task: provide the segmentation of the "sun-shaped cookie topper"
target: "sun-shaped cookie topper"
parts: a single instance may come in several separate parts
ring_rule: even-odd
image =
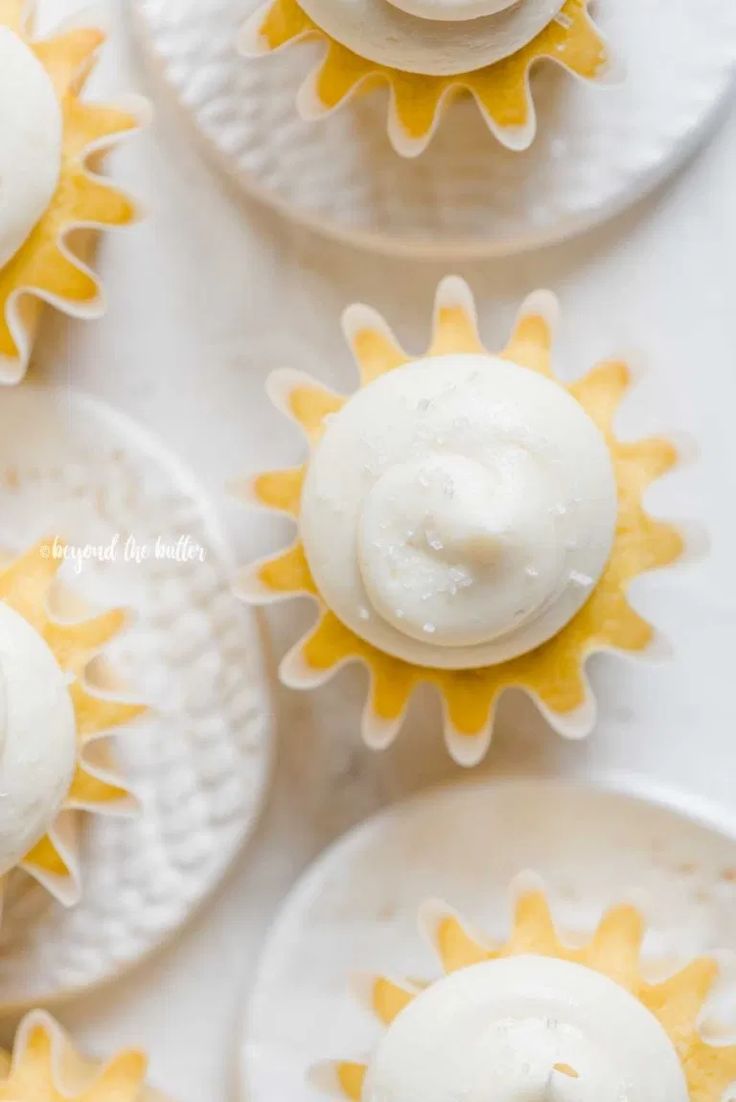
[[[303,84],[298,97],[298,108],[304,119],[317,119],[343,105],[355,94],[386,84],[389,90],[388,134],[395,151],[405,157],[417,156],[429,145],[448,102],[462,93],[471,94],[492,134],[509,150],[526,150],[535,138],[537,123],[531,83],[532,70],[542,61],[552,61],[584,81],[608,81],[614,73],[609,50],[588,12],[588,0],[393,0],[285,0],[270,0],[248,20],[240,38],[241,51],[247,56],[267,55],[293,42],[316,37],[324,44],[324,58]]]
[[[614,416],[630,380],[625,364],[605,361],[571,384],[556,380],[550,358],[557,302],[547,291],[534,294],[523,305],[508,345],[494,357],[480,343],[472,294],[463,280],[449,276],[437,289],[432,342],[425,357],[413,357],[403,350],[381,317],[364,305],[347,309],[343,326],[359,370],[361,387],[351,398],[335,393],[301,372],[281,369],[269,377],[268,391],[275,404],[301,427],[310,449],[307,461],[291,469],[268,471],[235,487],[244,500],[291,516],[299,530],[292,546],[243,570],[239,583],[240,595],[256,605],[306,595],[318,603],[317,623],[283,660],[280,673],[287,686],[303,689],[317,687],[348,662],[362,661],[370,673],[370,689],[362,720],[363,738],[375,749],[387,747],[397,734],[414,690],[423,682],[436,687],[444,706],[446,741],[455,760],[476,765],[489,745],[497,702],[507,688],[526,691],[555,729],[570,738],[587,735],[595,723],[595,704],[584,669],[589,655],[605,649],[641,655],[652,647],[655,633],[627,601],[627,585],[640,573],[673,563],[684,549],[680,530],[647,514],[641,500],[649,484],[677,462],[675,446],[659,436],[625,443],[614,436]]]
[[[419,923],[438,958],[444,978],[485,963],[527,956],[548,958],[577,965],[606,977],[638,1001],[660,1026],[680,1065],[689,1102],[720,1102],[728,1088],[736,1083],[736,1045],[711,1045],[700,1035],[699,1018],[719,976],[718,962],[708,957],[697,958],[661,982],[647,982],[643,972],[641,951],[646,927],[641,914],[631,905],[620,905],[606,912],[590,942],[568,946],[557,932],[543,888],[535,876],[522,876],[514,890],[516,901],[512,933],[507,942],[498,945],[470,931],[454,911],[435,901],[423,907]],[[360,977],[359,993],[383,1026],[389,1028],[418,997],[433,986],[386,977]],[[368,1065],[357,1060],[326,1063],[313,1070],[315,1085],[340,1098],[361,1102]],[[554,1070],[574,1076],[576,1069],[564,1066]]]
[[[0,1101],[5,1102],[165,1102],[164,1097],[146,1086],[147,1058],[142,1052],[135,1050],[123,1051],[104,1063],[93,1062],[79,1055],[69,1038],[59,1024],[45,1012],[37,1010],[26,1015],[16,1033],[12,1055],[1,1053],[0,1074]]]
[[[104,313],[104,298],[100,282],[82,257],[89,252],[89,242],[77,232],[125,226],[135,221],[138,211],[132,200],[97,174],[104,153],[145,122],[148,110],[142,99],[130,97],[118,107],[83,102],[80,97],[105,36],[98,28],[72,26],[46,38],[34,37],[33,0],[0,0],[0,52],[5,59],[5,73],[0,72],[0,88],[7,97],[0,112],[6,156],[0,155],[6,211],[6,234],[0,233],[0,383],[19,382],[26,370],[42,304],[47,303],[68,314],[89,320]],[[33,141],[28,141],[28,127],[33,129]]]
[[[59,901],[69,907],[79,900],[82,879],[77,842],[77,813],[131,815],[136,809],[136,802],[116,773],[105,738],[116,729],[130,724],[144,713],[144,706],[126,702],[92,688],[86,676],[92,662],[125,626],[126,616],[124,610],[114,609],[80,621],[62,622],[51,615],[49,605],[62,559],[53,556],[53,541],[43,540],[0,570],[0,606],[6,606],[25,620],[43,641],[66,679],[76,730],[76,761],[71,783],[56,820],[43,836],[24,857],[18,867],[34,878]]]

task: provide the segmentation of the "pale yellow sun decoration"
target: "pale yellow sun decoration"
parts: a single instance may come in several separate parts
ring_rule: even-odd
[[[250,18],[241,36],[241,50],[247,55],[272,53],[292,43],[315,37],[325,44],[324,57],[317,69],[309,75],[299,94],[299,109],[305,118],[320,118],[344,104],[354,95],[386,84],[390,92],[388,134],[399,155],[418,156],[430,143],[447,102],[463,92],[472,95],[487,126],[500,142],[512,149],[528,148],[536,134],[536,117],[529,76],[536,65],[545,60],[553,61],[584,81],[602,80],[611,71],[611,60],[605,42],[588,13],[588,0],[566,0],[559,15],[527,44],[509,57],[477,70],[445,77],[407,72],[363,58],[338,42],[312,20],[296,0],[270,0]]]
[[[0,270],[0,383],[16,383],[25,374],[41,307],[45,302],[68,314],[87,319],[98,317],[104,312],[104,296],[97,277],[78,253],[89,251],[88,243],[80,239],[76,244],[69,238],[73,231],[107,229],[131,224],[139,214],[133,201],[93,171],[106,151],[144,123],[148,112],[144,101],[131,97],[119,107],[84,103],[80,97],[105,37],[102,31],[88,27],[69,28],[47,38],[35,39],[33,28],[33,4],[22,0],[0,0],[0,24],[22,37],[48,73],[61,104],[63,122],[62,161],[59,181],[50,205],[18,252]]]
[[[45,539],[0,571],[0,601],[22,616],[43,639],[68,679],[68,690],[75,714],[77,737],[77,764],[70,788],[56,823],[25,857],[20,867],[66,905],[73,905],[79,899],[81,875],[77,847],[77,813],[130,815],[137,806],[130,793],[114,772],[104,737],[139,718],[145,710],[142,706],[99,695],[88,685],[85,674],[93,659],[125,627],[126,613],[118,608],[79,622],[61,623],[48,612],[50,596],[61,561],[49,554],[50,542]]]
[[[618,515],[613,547],[607,566],[587,602],[557,635],[537,648],[508,661],[478,669],[448,670],[414,665],[382,652],[342,624],[318,593],[300,538],[284,551],[251,565],[240,574],[239,590],[243,598],[258,605],[304,595],[318,605],[317,623],[283,660],[280,674],[287,685],[302,689],[317,687],[348,662],[361,661],[369,669],[370,689],[362,723],[364,739],[375,748],[387,747],[397,734],[414,690],[423,682],[434,686],[444,703],[446,740],[455,759],[468,766],[479,762],[488,747],[498,701],[506,689],[519,688],[531,696],[553,727],[570,738],[588,734],[595,721],[595,706],[584,668],[593,652],[611,650],[643,655],[655,640],[652,627],[629,605],[627,587],[638,574],[673,563],[682,553],[685,541],[676,526],[651,518],[641,503],[648,485],[676,464],[676,448],[660,436],[631,442],[617,439],[613,420],[631,378],[625,363],[614,360],[601,363],[580,379],[564,385],[598,427],[609,448],[618,488]],[[317,448],[327,419],[349,401],[299,371],[277,371],[269,378],[269,393],[276,405],[300,426],[311,450]],[[348,309],[343,325],[364,387],[383,374],[417,359],[403,350],[381,317],[365,306]],[[464,281],[449,276],[439,287],[435,308],[434,332],[427,356],[455,353],[487,353],[479,338],[473,297]],[[538,372],[555,381],[550,356],[557,303],[543,291],[531,296],[522,308],[511,337],[501,356],[525,370]],[[299,525],[302,487],[310,461],[287,470],[268,471],[235,487],[245,501],[286,514]]]
[[[648,983],[641,973],[641,953],[645,930],[642,916],[633,906],[623,905],[606,912],[590,942],[575,948],[565,944],[557,932],[544,891],[534,885],[518,894],[512,934],[505,944],[494,945],[471,934],[455,913],[435,903],[427,906],[421,923],[433,943],[444,976],[482,962],[520,955],[547,956],[581,965],[609,977],[640,1001],[660,1023],[675,1049],[685,1075],[691,1102],[721,1102],[725,1091],[736,1082],[736,1045],[711,1045],[701,1037],[698,1026],[700,1015],[720,972],[716,961],[708,957],[698,958],[662,982]],[[383,976],[367,982],[369,1008],[387,1028],[423,989],[418,983],[399,983]],[[352,1102],[360,1102],[367,1067],[359,1062],[342,1061],[320,1067],[314,1078]]]
[[[147,1060],[144,1054],[136,1050],[123,1051],[104,1063],[92,1062],[80,1056],[59,1024],[43,1011],[33,1011],[24,1018],[17,1031],[12,1054],[0,1053],[0,1102],[166,1102],[163,1096],[146,1086]]]

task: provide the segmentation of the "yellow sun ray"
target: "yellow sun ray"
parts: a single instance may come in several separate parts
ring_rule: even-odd
[[[252,488],[254,498],[272,510],[283,512],[293,517],[298,516],[304,477],[304,468],[293,469],[263,474],[256,479]]]
[[[27,11],[28,5],[25,0],[0,0],[0,23],[19,33],[27,29],[28,19]]]
[[[103,746],[98,746],[94,762],[86,759],[87,749],[99,738],[138,719],[146,711],[142,706],[96,696],[84,682],[85,671],[94,657],[125,625],[126,618],[123,610],[113,610],[84,621],[66,624],[53,620],[48,610],[50,592],[63,559],[52,556],[52,542],[45,539],[0,571],[0,600],[22,616],[44,640],[60,667],[70,678],[68,688],[76,722],[78,752],[77,765],[62,811],[127,812],[132,804],[131,794],[108,767]],[[21,867],[64,899],[74,900],[79,888],[74,839],[56,823],[23,859]]]
[[[381,1022],[387,1026],[391,1024],[416,996],[415,992],[408,988],[402,986],[389,979],[381,977],[374,982],[371,994],[373,1010]]]
[[[104,1064],[87,1060],[77,1053],[68,1037],[55,1020],[43,1011],[33,1011],[24,1018],[17,1031],[12,1056],[0,1079],[0,1102],[88,1102],[164,1102],[163,1097],[146,1087],[147,1059],[143,1053],[136,1050],[123,1051]]]
[[[344,397],[333,392],[304,373],[287,369],[274,371],[268,379],[269,395],[276,406],[300,426],[311,443],[316,443],[321,436],[326,419],[331,415],[339,411],[345,401]]]
[[[550,957],[578,964],[607,976],[637,998],[657,1018],[678,1054],[688,1087],[690,1102],[720,1102],[725,1091],[736,1082],[736,1045],[710,1045],[699,1034],[698,1019],[718,977],[718,965],[710,958],[697,959],[664,981],[651,984],[644,979],[641,969],[641,952],[645,922],[634,906],[620,905],[605,913],[591,939],[577,948],[566,945],[556,929],[545,893],[536,887],[522,891],[517,899],[512,931],[507,941],[493,948],[471,935],[453,912],[438,916],[434,905],[430,934],[444,975],[484,962],[527,954]],[[337,1084],[344,1098],[359,1102],[366,1065],[342,1062],[335,1064]],[[378,978],[374,985],[373,1009],[382,1025],[389,1025],[397,1015],[388,1018],[383,1012],[384,990],[402,991],[394,981]]]
[[[383,319],[372,311],[365,310],[361,315],[361,319],[354,330],[346,324],[346,337],[351,348],[359,371],[361,385],[364,386],[390,371],[407,363],[410,359],[394,338],[393,334],[385,330]]]
[[[367,1068],[363,1065],[356,1063],[345,1062],[337,1065],[337,1076],[338,1084],[346,1098],[354,1102],[361,1102]]]
[[[478,70],[450,76],[434,76],[410,73],[365,59],[339,43],[311,19],[296,0],[271,0],[246,23],[241,44],[245,55],[269,54],[291,43],[315,37],[326,43],[325,56],[315,71],[310,74],[300,94],[300,105],[306,117],[319,117],[339,107],[357,92],[385,84],[390,90],[389,135],[398,154],[415,157],[427,147],[437,127],[443,106],[447,100],[464,92],[472,94],[490,131],[509,148],[525,149],[534,139],[536,120],[529,79],[530,71],[541,61],[548,58],[582,79],[599,81],[611,66],[608,50],[588,11],[588,0],[565,0],[560,15],[513,55]]]
[[[362,661],[370,672],[370,689],[362,727],[366,741],[378,748],[387,745],[398,731],[415,688],[423,682],[435,686],[444,704],[447,740],[454,756],[464,764],[475,764],[486,750],[498,701],[507,689],[518,688],[532,696],[554,727],[566,735],[586,734],[592,724],[585,664],[593,652],[607,649],[640,654],[653,642],[654,630],[629,604],[626,593],[630,582],[641,573],[671,564],[683,553],[683,538],[675,526],[649,517],[641,501],[648,486],[678,461],[673,443],[658,436],[635,442],[619,442],[614,433],[614,419],[629,384],[629,371],[623,363],[612,361],[600,364],[566,388],[601,430],[610,452],[618,489],[619,509],[612,553],[604,572],[586,604],[557,635],[534,650],[496,665],[472,670],[444,670],[414,665],[383,653],[348,629],[321,600],[300,541],[242,572],[241,595],[257,604],[307,594],[319,603],[318,622],[284,659],[281,676],[291,687],[310,688],[322,682],[347,662]],[[360,307],[346,311],[345,328],[363,386],[416,358],[406,353],[373,312]],[[556,301],[542,292],[529,298],[501,355],[522,367],[554,379],[551,360]],[[439,286],[433,332],[428,355],[482,351],[471,293],[463,282],[450,277]],[[345,401],[296,373],[280,373],[271,395],[301,426],[310,446],[315,447],[326,417]],[[309,461],[300,467],[266,472],[249,483],[247,500],[288,514],[298,522],[300,494]]]
[[[33,40],[32,19],[23,17],[24,5],[15,0],[1,0],[0,5],[0,26],[9,27],[27,43],[48,73],[61,103],[63,123],[62,160],[59,182],[51,203],[18,252],[0,270],[0,383],[19,382],[27,368],[33,336],[43,302],[49,302],[70,315],[89,318],[101,315],[104,306],[99,282],[81,257],[70,250],[69,235],[76,228],[102,229],[128,225],[137,219],[136,205],[118,189],[93,174],[90,163],[98,154],[141,126],[145,115],[141,104],[129,110],[83,103],[79,98],[105,36],[94,28],[74,29],[42,41]]]

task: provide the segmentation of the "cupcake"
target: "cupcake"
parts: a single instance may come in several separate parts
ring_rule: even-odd
[[[164,1096],[146,1086],[147,1059],[142,1052],[124,1050],[106,1063],[91,1062],[80,1056],[59,1024],[43,1011],[34,1011],[26,1016],[19,1026],[15,1039],[12,1056],[0,1052],[0,1101],[5,1102],[89,1102],[165,1102]]]
[[[0,6],[0,193],[0,382],[13,383],[22,378],[27,367],[41,304],[46,302],[71,315],[84,318],[98,317],[105,309],[99,281],[72,245],[69,235],[78,229],[99,229],[127,225],[135,219],[136,209],[131,200],[94,173],[103,152],[141,124],[144,108],[139,102],[127,109],[87,104],[79,98],[105,36],[94,28],[69,29],[50,38],[36,39],[33,34],[32,5],[23,0],[5,0]]]
[[[302,87],[297,102],[302,117],[315,120],[340,106],[357,93],[385,84],[389,86],[388,134],[395,151],[406,158],[420,154],[430,142],[446,105],[460,93],[470,93],[491,133],[509,150],[527,149],[535,137],[536,119],[530,76],[538,61],[552,61],[585,81],[602,81],[611,71],[609,52],[588,11],[588,0],[285,0],[270,0],[247,21],[239,45],[246,56],[269,54],[294,41],[315,37],[324,43],[324,58]]]
[[[497,945],[470,932],[453,912],[433,903],[423,911],[422,924],[438,957],[443,977],[428,984],[380,978],[364,982],[370,1007],[386,1029],[369,1062],[336,1062],[315,1069],[315,1084],[334,1096],[358,1102],[398,1102],[419,1097],[426,1102],[449,1102],[456,1098],[567,1102],[719,1102],[736,1082],[736,1045],[712,1045],[702,1037],[698,1019],[719,974],[715,960],[701,957],[662,981],[647,981],[640,958],[645,925],[634,907],[620,906],[607,913],[590,941],[574,947],[565,943],[556,931],[544,893],[534,885],[519,892],[512,934],[506,943]]]
[[[613,432],[613,418],[630,379],[626,365],[608,361],[567,386],[551,370],[551,345],[557,305],[549,293],[536,293],[525,302],[507,347],[493,356],[480,343],[471,293],[461,279],[448,278],[439,286],[433,336],[427,355],[414,358],[403,351],[383,320],[367,307],[353,306],[343,324],[360,372],[361,388],[351,397],[336,394],[298,371],[278,371],[268,380],[270,397],[301,427],[310,447],[307,462],[291,469],[266,472],[243,485],[245,500],[288,514],[298,525],[297,539],[287,550],[254,564],[241,574],[240,593],[249,601],[263,604],[305,594],[318,603],[318,623],[285,658],[280,673],[287,686],[311,689],[350,661],[363,661],[370,673],[370,692],[362,723],[368,745],[385,748],[397,733],[414,689],[423,681],[435,686],[443,700],[448,747],[459,763],[478,763],[488,746],[498,699],[508,687],[526,691],[558,732],[574,738],[589,733],[595,721],[595,708],[584,665],[594,651],[615,650],[642,655],[652,647],[655,633],[626,600],[627,585],[639,573],[674,562],[683,551],[683,538],[674,526],[652,519],[642,507],[642,495],[651,481],[674,465],[677,451],[665,438],[620,443]]]
[[[121,780],[116,776],[101,737],[113,729],[131,723],[144,709],[94,692],[84,677],[90,662],[124,626],[125,614],[118,609],[78,622],[59,622],[49,614],[49,599],[60,560],[53,557],[52,545],[43,542],[0,571],[0,735],[3,743],[0,759],[0,876],[6,884],[7,874],[18,868],[32,876],[60,902],[70,906],[80,898],[80,867],[77,843],[78,812],[127,814],[135,805]]]

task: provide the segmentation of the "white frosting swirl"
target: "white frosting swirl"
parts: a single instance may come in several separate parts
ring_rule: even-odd
[[[404,71],[430,75],[450,75],[478,70],[510,56],[527,44],[559,14],[564,0],[517,0],[516,4],[501,0],[351,0],[300,0],[301,5],[314,22],[336,40],[363,58]]]
[[[73,709],[64,674],[42,637],[17,613],[0,602],[0,876],[17,865],[54,822],[71,784],[76,758],[76,726]]]
[[[689,1091],[677,1053],[660,1023],[635,997],[607,977],[580,965],[538,956],[519,956],[479,964],[455,973],[427,989],[398,1016],[381,1042],[369,1068],[362,1102],[553,1102],[688,1102]]]
[[[386,0],[394,6],[405,13],[424,19],[447,21],[479,18],[485,16],[494,15],[513,7],[517,0]]]
[[[8,27],[0,28],[0,269],[16,254],[50,204],[59,179],[62,155],[62,120],[61,107],[49,75],[31,49]]]
[[[607,446],[592,420],[564,388],[534,372],[488,355],[450,355],[419,361],[393,371],[355,394],[329,423],[309,465],[302,498],[301,535],[310,568],[323,598],[343,623],[381,650],[411,662],[439,668],[468,669],[499,662],[529,651],[557,633],[584,604],[608,561],[617,515],[616,485]]]

